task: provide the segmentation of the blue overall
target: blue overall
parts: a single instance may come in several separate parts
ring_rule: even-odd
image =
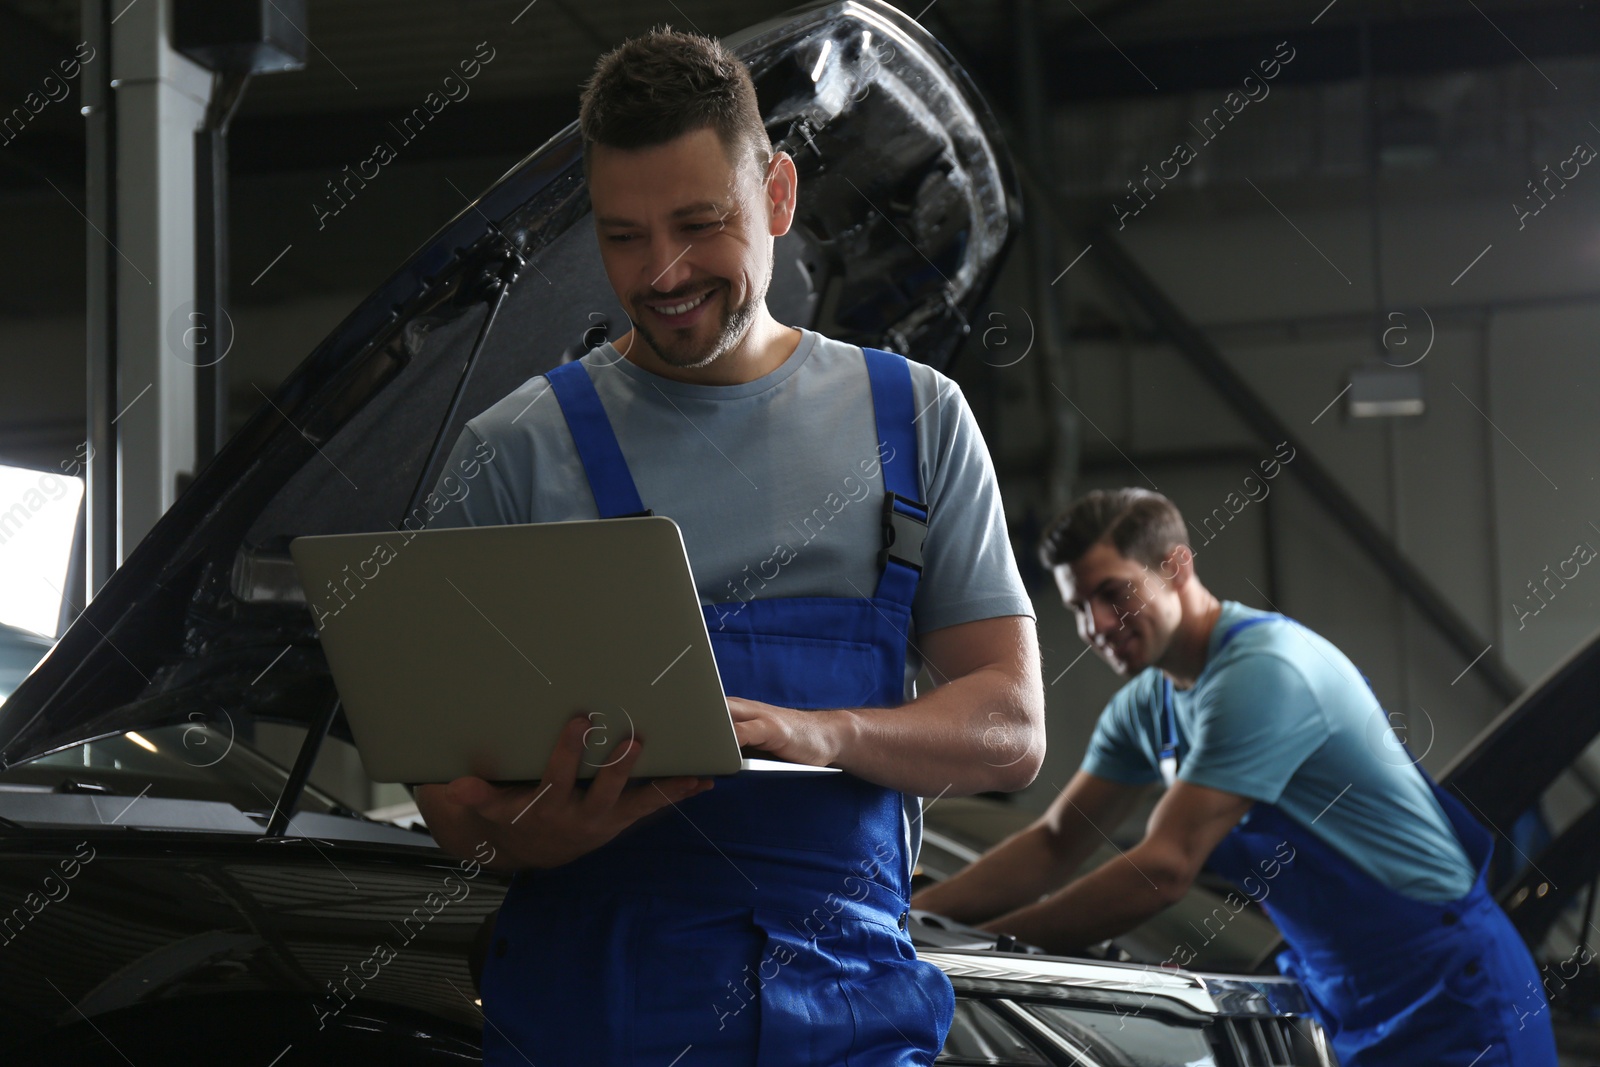
[[[593,1064],[715,1065],[927,1065],[938,1055],[954,1016],[954,989],[941,971],[916,957],[904,927],[909,908],[910,873],[900,793],[843,772],[835,775],[770,777],[754,774],[718,778],[713,789],[640,820],[604,847],[559,868],[518,872],[501,909],[482,976],[485,1063],[570,1067]],[[703,608],[725,693],[789,708],[894,707],[903,703],[907,641],[927,514],[920,492],[911,379],[905,358],[867,348],[866,362],[879,438],[893,446],[883,470],[886,506],[881,578],[872,597],[756,598],[734,615]],[[644,512],[643,503],[585,366],[574,361],[547,375],[574,439],[602,519]]]
[[[1478,875],[1467,895],[1446,905],[1419,901],[1395,891],[1361,869],[1275,805],[1257,802],[1211,854],[1208,866],[1240,887],[1274,878],[1263,905],[1290,947],[1276,957],[1281,972],[1298,980],[1343,1067],[1556,1067],[1557,1056],[1540,974],[1520,936],[1487,890],[1485,879],[1494,840],[1456,798],[1427,779]],[[1176,756],[1177,737],[1170,678],[1166,685],[1161,754]],[[1278,614],[1244,619],[1224,633],[1218,652],[1243,628],[1265,622],[1295,623]]]

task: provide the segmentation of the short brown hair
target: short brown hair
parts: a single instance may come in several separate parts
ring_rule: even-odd
[[[714,38],[675,30],[664,23],[604,54],[583,87],[580,106],[580,130],[583,142],[585,176],[589,173],[592,146],[599,144],[623,150],[652,147],[667,143],[689,132],[708,127],[714,130],[735,170],[751,158],[763,172],[772,155],[772,145],[761,116],[756,91],[747,66]]]
[[[1110,544],[1120,555],[1154,569],[1159,567],[1175,547],[1188,544],[1184,520],[1175,505],[1160,493],[1137,488],[1125,488],[1113,490],[1095,490],[1079,498],[1046,530],[1040,541],[1039,557],[1046,568],[1075,563],[1094,545],[1103,542]]]

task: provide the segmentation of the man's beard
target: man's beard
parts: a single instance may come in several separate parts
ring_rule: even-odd
[[[664,363],[682,369],[695,369],[706,366],[738,345],[748,332],[767,293],[773,273],[773,261],[769,259],[764,282],[742,305],[729,308],[725,296],[731,292],[731,287],[721,282],[713,292],[712,300],[719,289],[724,298],[715,313],[719,315],[709,346],[701,348],[693,334],[702,327],[700,322],[682,335],[677,331],[670,331],[665,338],[658,337],[644,322],[635,320],[633,324],[645,341]]]

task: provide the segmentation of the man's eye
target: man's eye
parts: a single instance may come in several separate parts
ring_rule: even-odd
[[[625,242],[631,239],[631,235],[622,234],[624,235],[612,235],[608,237],[609,242],[620,243]]]
[[[701,223],[699,224],[690,224],[685,228],[697,232],[712,228],[718,225],[714,223]]]

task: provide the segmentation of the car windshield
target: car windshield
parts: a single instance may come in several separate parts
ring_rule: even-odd
[[[41,808],[34,806],[19,812],[6,801],[30,794],[71,794],[134,798],[148,797],[225,803],[264,826],[289,774],[286,768],[245,743],[212,726],[203,724],[177,724],[105,737],[39,757],[0,772],[0,815],[18,822],[38,821]],[[318,814],[347,813],[351,810],[325,791],[307,786],[296,810]]]

